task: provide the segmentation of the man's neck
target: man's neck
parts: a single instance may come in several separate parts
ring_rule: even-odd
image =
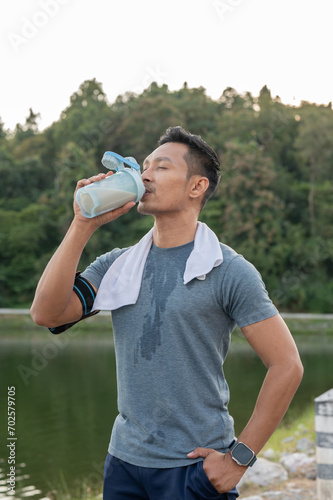
[[[197,227],[197,219],[193,217],[193,218],[185,220],[179,219],[176,220],[172,219],[156,218],[155,221],[153,233],[153,241],[155,245],[161,248],[171,248],[187,244],[194,240]]]

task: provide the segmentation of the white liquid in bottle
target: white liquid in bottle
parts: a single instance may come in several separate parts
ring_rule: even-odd
[[[91,196],[88,192],[81,194],[80,199],[80,203],[84,211],[95,216],[123,205],[130,201],[135,201],[137,195],[130,191],[118,190],[114,190],[111,194],[109,189],[105,188],[106,189],[98,189],[98,205],[95,206],[95,204]]]

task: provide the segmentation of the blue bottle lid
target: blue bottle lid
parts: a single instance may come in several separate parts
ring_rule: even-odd
[[[139,165],[134,158],[130,157],[124,157],[114,152],[108,151],[106,152],[105,152],[101,161],[101,162],[104,166],[110,170],[114,170],[118,171],[118,169],[122,170],[124,163],[134,169],[138,171],[140,171],[140,167]]]

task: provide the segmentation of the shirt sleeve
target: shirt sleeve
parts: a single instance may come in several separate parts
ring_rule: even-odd
[[[81,274],[82,276],[98,289],[103,278],[105,274],[113,263],[121,254],[127,250],[127,248],[123,249],[116,248],[111,251],[104,254],[100,256],[85,269]]]
[[[237,257],[233,258],[229,264],[222,284],[223,302],[227,313],[237,324],[241,328],[250,324],[258,322],[278,314],[278,311],[270,299],[264,283],[260,274],[254,266],[240,255],[237,255]]]

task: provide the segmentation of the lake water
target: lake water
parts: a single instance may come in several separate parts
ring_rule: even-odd
[[[94,341],[64,334],[63,337],[46,335],[45,340],[38,339],[25,341],[14,338],[0,341],[0,349],[0,498],[7,498],[7,475],[10,471],[8,461],[10,450],[7,443],[15,443],[15,463],[16,494],[13,498],[24,498],[43,499],[49,491],[69,488],[78,491],[86,491],[88,487],[94,489],[101,487],[103,465],[106,454],[113,422],[117,412],[114,350],[111,333],[109,339],[98,338]],[[237,434],[248,420],[265,373],[262,363],[243,343],[238,345],[236,337],[225,365],[225,372],[231,392],[230,413],[234,416]],[[305,374],[300,388],[286,416],[287,420],[299,415],[309,405],[313,405],[314,398],[333,387],[332,355],[333,351],[333,341],[329,337],[298,343],[305,370]],[[8,439],[7,426],[7,390],[14,385],[16,407],[15,442]]]

